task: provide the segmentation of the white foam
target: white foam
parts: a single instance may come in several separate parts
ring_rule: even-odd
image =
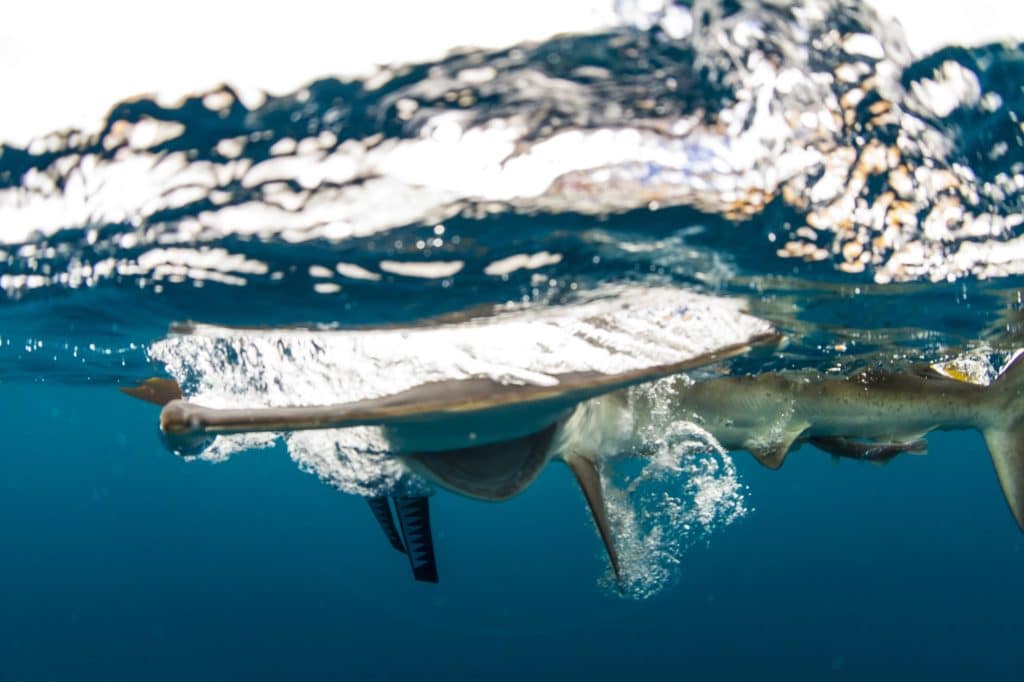
[[[340,262],[335,265],[336,271],[342,276],[351,279],[374,281],[379,281],[383,278],[379,274],[368,270],[356,264]]]
[[[740,300],[706,296],[672,288],[610,287],[595,293],[593,300],[569,305],[515,310],[456,324],[399,328],[323,331],[287,329],[241,330],[199,324],[191,334],[171,336],[150,346],[150,357],[164,364],[179,381],[198,380],[193,400],[212,407],[323,404],[365,399],[396,393],[426,382],[485,377],[507,383],[552,384],[557,374],[581,371],[619,373],[683,361],[771,330],[767,322],[743,313]]]
[[[679,577],[686,552],[695,542],[708,540],[713,533],[747,514],[743,488],[732,459],[712,435],[695,424],[675,421],[657,407],[666,404],[669,393],[676,389],[673,381],[663,380],[654,384],[632,388],[630,400],[654,406],[653,419],[639,436],[644,464],[638,474],[625,475],[620,471],[628,468],[628,460],[612,460],[602,467],[602,483],[620,558],[623,585],[622,596],[643,600],[658,593]],[[618,586],[609,572],[602,581],[606,588],[619,594]]]
[[[561,254],[553,254],[546,251],[543,251],[531,254],[517,254],[491,262],[484,269],[485,274],[493,276],[504,276],[521,269],[533,270],[560,263],[563,259]]]
[[[452,261],[442,261],[422,262],[404,261],[382,260],[378,265],[382,271],[406,277],[429,279],[441,279],[453,276],[462,270],[465,262],[460,260]]]

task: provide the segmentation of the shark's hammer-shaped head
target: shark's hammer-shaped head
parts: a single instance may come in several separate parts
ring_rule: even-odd
[[[136,386],[124,387],[120,389],[123,393],[144,401],[161,406],[160,427],[162,439],[167,448],[178,456],[189,457],[199,454],[213,438],[204,433],[200,409],[184,400],[180,386],[173,379],[163,378],[150,378]]]
[[[174,454],[185,457],[191,457],[200,454],[214,438],[205,432],[202,418],[196,407],[183,400],[175,400],[166,404],[161,411],[160,420],[160,426],[163,442]]]

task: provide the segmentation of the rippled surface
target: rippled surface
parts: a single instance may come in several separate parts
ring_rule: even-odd
[[[928,55],[911,56],[902,28],[859,3],[817,0],[788,4],[698,1],[675,4],[619,2],[620,25],[603,33],[565,36],[493,51],[463,49],[437,62],[391,66],[362,81],[323,76],[287,96],[240,94],[227,85],[172,104],[147,96],[115,104],[99,130],[68,130],[41,136],[26,146],[0,144],[0,369],[4,385],[121,385],[166,370],[210,403],[295,404],[296,392],[311,400],[342,400],[357,386],[394,387],[488,370],[526,382],[577,354],[521,331],[494,339],[459,336],[461,357],[442,338],[430,358],[389,346],[399,328],[471,319],[496,306],[539,321],[580,308],[606,290],[698,292],[723,316],[740,307],[787,336],[785,346],[711,369],[735,374],[808,367],[839,374],[869,365],[898,369],[916,363],[942,363],[981,383],[1021,344],[1024,226],[1024,53],[1020,44],[944,48]],[[630,595],[647,597],[673,583],[687,550],[751,511],[734,462],[697,428],[666,423],[650,434],[656,455],[644,466],[605,471],[626,565],[638,565]],[[337,432],[290,435],[285,447],[304,469],[351,493],[370,494],[404,474],[388,458],[352,459]],[[213,460],[275,444],[264,435],[224,440],[205,455]],[[168,334],[169,322],[195,319],[207,333]],[[282,403],[264,389],[294,380]],[[319,347],[317,339],[340,338],[344,354]]]
[[[935,313],[909,316],[902,331],[870,314],[849,325],[850,309],[872,308],[876,300],[910,296],[965,320],[968,339],[987,340],[1014,326],[1020,246],[1021,139],[1018,47],[950,48],[913,62],[897,27],[879,22],[868,9],[817,2],[784,10],[757,6],[672,8],[646,30],[631,28],[490,52],[463,52],[435,64],[392,67],[365,81],[318,80],[289,96],[242,102],[230,88],[195,95],[172,108],[144,98],[115,105],[101,131],[71,131],[40,138],[24,149],[4,145],[0,163],[0,284],[9,299],[4,314],[56,306],[115,315],[115,324],[135,342],[138,328],[186,317],[246,324],[388,322],[523,297],[545,303],[609,280],[668,282],[753,296],[752,305],[796,329],[831,327],[847,348],[871,326],[867,349],[899,342],[934,351],[964,342],[957,325],[934,323]],[[33,346],[50,341],[62,357],[64,337],[40,332],[4,339],[3,363],[18,372]],[[896,281],[946,283],[937,287],[881,287]],[[409,291],[438,291],[439,297],[405,297]],[[253,304],[235,306],[240,291]]]

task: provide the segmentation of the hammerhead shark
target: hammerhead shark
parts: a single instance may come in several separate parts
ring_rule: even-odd
[[[445,488],[470,497],[487,500],[505,500],[526,488],[552,458],[566,462],[581,486],[615,574],[619,577],[619,561],[602,491],[598,467],[604,459],[643,452],[643,434],[657,410],[675,419],[699,423],[727,450],[749,450],[765,467],[779,468],[789,452],[806,441],[836,456],[881,461],[900,453],[923,450],[923,436],[934,430],[977,429],[983,434],[1004,495],[1017,524],[1024,531],[1024,355],[1017,356],[990,386],[963,382],[926,367],[895,373],[869,369],[845,378],[797,371],[710,379],[694,383],[682,376],[673,377],[667,404],[655,404],[647,394],[627,392],[645,376],[616,377],[604,380],[589,376],[563,375],[559,388],[502,385],[486,379],[424,385],[394,396],[327,406],[237,409],[213,409],[187,402],[173,380],[154,379],[124,392],[163,406],[159,425],[171,443],[189,443],[221,433],[346,427],[361,424],[380,424],[412,469]],[[405,540],[397,533],[385,500],[371,500],[371,507],[395,548],[409,550],[416,578],[437,581],[426,501],[395,500]],[[727,357],[744,349],[726,349],[718,357]],[[515,434],[516,423],[525,425],[525,433]]]

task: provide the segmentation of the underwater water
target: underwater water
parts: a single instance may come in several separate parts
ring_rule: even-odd
[[[183,457],[171,453],[158,430],[158,409],[117,391],[154,375],[174,377],[190,399],[212,407],[323,404],[386,396],[432,380],[480,377],[529,386],[577,369],[624,372],[623,357],[651,364],[674,362],[775,329],[786,340],[694,371],[694,380],[787,370],[842,376],[870,367],[893,372],[928,363],[985,385],[1021,346],[1024,274],[1024,50],[1012,42],[911,54],[903,28],[860,3],[816,0],[790,4],[697,1],[677,3],[617,3],[618,23],[604,30],[493,50],[464,49],[435,62],[391,66],[364,80],[311,74],[308,86],[281,97],[220,88],[171,103],[149,95],[114,104],[101,129],[44,132],[28,145],[0,142],[0,403],[8,433],[1,457],[0,679],[318,679],[636,677],[851,679],[1017,679],[1024,670],[1019,642],[1024,538],[1008,511],[982,437],[975,431],[931,432],[926,456],[900,455],[884,466],[840,460],[804,444],[773,472],[744,452],[725,453],[698,425],[654,421],[643,459],[610,463],[601,471],[626,578],[618,589],[584,501],[567,467],[552,462],[519,496],[489,504],[433,487],[389,453],[373,428],[220,437]],[[429,490],[440,583],[419,583],[382,535],[364,499],[408,489]],[[632,388],[631,399],[665,404],[664,383]],[[587,355],[580,337],[609,355]]]

